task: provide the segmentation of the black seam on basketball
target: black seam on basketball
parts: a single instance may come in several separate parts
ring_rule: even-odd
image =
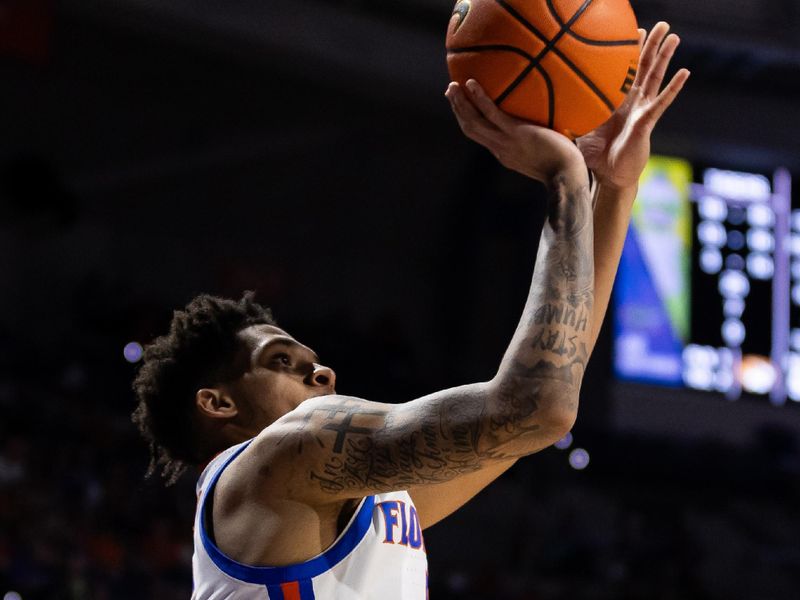
[[[564,26],[567,30],[575,23],[582,14],[586,11],[593,0],[586,0],[584,3],[569,20]]]
[[[546,44],[550,41],[512,7],[503,0],[495,0],[503,9],[516,19],[532,33]]]
[[[548,119],[548,128],[553,129],[554,127],[555,105],[555,94],[552,81],[549,75],[541,65],[536,65],[536,69],[542,76],[546,84],[548,92],[548,110],[549,114]]]
[[[546,43],[544,48],[532,59],[531,64],[526,67],[520,74],[498,97],[495,101],[499,104],[513,91],[542,60],[555,46],[579,17],[583,14],[593,0],[584,0],[583,4],[570,19],[567,23],[561,23],[561,29],[553,38]],[[503,6],[503,0],[496,0]],[[519,16],[516,18],[520,19],[523,17]]]
[[[518,47],[507,45],[479,45],[477,46],[473,46],[453,48],[446,48],[447,54],[457,54],[470,52],[474,52],[478,53],[488,51],[501,51],[512,52],[532,61],[533,57],[528,53]]]
[[[538,64],[532,61],[522,71],[506,88],[495,100],[496,104],[500,105],[517,86],[529,75],[532,70],[538,66]]]
[[[523,50],[514,46],[509,46],[502,44],[488,44],[484,46],[463,46],[460,48],[447,48],[447,54],[463,54],[466,52],[512,52],[528,59],[529,63],[506,90],[503,91],[494,101],[498,106],[516,86],[516,82],[522,81],[530,72],[532,67],[533,57]]]
[[[507,89],[494,99],[494,102],[499,105],[516,86],[519,82],[527,76],[533,67],[532,63],[534,59],[530,54],[516,47],[508,45],[481,45],[477,46],[473,46],[454,48],[447,48],[447,54],[457,54],[470,52],[501,51],[511,52],[519,55],[527,59],[529,63],[521,73]]]
[[[639,39],[620,40],[596,40],[585,37],[568,28],[567,33],[569,35],[578,41],[591,46],[622,46],[639,45]],[[552,0],[546,0],[546,3],[551,14],[560,26],[564,27],[566,25],[558,12]]]
[[[562,18],[556,9],[551,0],[546,0],[547,6],[550,12],[553,17],[562,28],[565,24]]]
[[[508,87],[494,102],[499,106],[517,86],[530,72],[534,68],[541,74],[546,86],[548,94],[548,109],[547,126],[552,130],[554,126],[555,104],[555,96],[553,84],[549,75],[543,67],[539,64],[531,64],[520,74],[514,84]]]
[[[591,79],[590,79],[570,60],[566,56],[556,53],[564,62],[595,94],[602,103],[605,104],[609,111],[613,113],[617,109],[614,105],[602,92]]]
[[[603,40],[593,40],[579,35],[570,30],[568,30],[567,34],[584,44],[591,46],[611,47],[634,46],[638,46],[640,40],[611,40],[607,41]]]
[[[614,105],[590,79],[564,54],[549,40],[519,13],[504,0],[494,0],[498,4],[527,29],[547,45],[545,50],[534,58],[540,62],[547,52],[552,52],[562,60],[568,68],[572,70],[608,108],[612,113],[615,109]],[[571,26],[574,22],[588,7],[592,0],[587,0],[578,12],[567,22],[559,33],[554,38],[555,43],[563,36],[566,31],[564,27]]]

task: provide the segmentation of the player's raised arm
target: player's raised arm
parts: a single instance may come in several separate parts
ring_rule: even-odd
[[[577,140],[577,144],[594,174],[598,185],[595,192],[595,263],[596,271],[593,345],[599,333],[609,301],[628,227],[632,207],[638,191],[638,181],[650,155],[650,137],[660,118],[676,99],[690,75],[688,70],[681,68],[667,84],[663,85],[665,76],[680,39],[665,22],[658,22],[649,33],[640,29],[641,53],[636,78],[625,100],[608,121],[596,130]]]
[[[650,33],[640,30],[641,57],[638,72],[629,94],[623,103],[607,122],[596,130],[577,140],[578,146],[595,175],[594,246],[595,285],[592,321],[594,330],[587,348],[591,354],[606,312],[626,234],[632,206],[637,193],[638,179],[649,157],[651,133],[661,117],[678,95],[689,75],[685,69],[680,70],[667,85],[662,88],[665,73],[680,40],[676,35],[670,34],[668,24],[662,22],[656,25]],[[490,468],[486,468],[452,483],[416,488],[411,492],[426,527],[445,517],[461,506],[513,464],[513,459]],[[492,146],[490,137],[476,136],[478,142],[487,140],[490,151],[513,167],[505,153]],[[467,130],[471,130],[473,119],[466,117]]]
[[[586,165],[577,148],[561,135],[502,115],[478,88],[470,85],[471,103],[462,90],[452,86],[448,92],[458,118],[468,135],[485,141],[511,166],[544,183],[549,189],[547,213],[529,296],[518,327],[492,381],[445,390],[402,405],[386,405],[336,395],[310,399],[272,425],[257,438],[247,453],[264,464],[265,488],[313,504],[447,481],[499,462],[533,453],[556,442],[571,428],[576,416],[579,390],[588,357],[593,297],[592,210]]]

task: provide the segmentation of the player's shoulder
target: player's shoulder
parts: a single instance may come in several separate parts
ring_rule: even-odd
[[[310,398],[266,427],[253,438],[224,450],[213,459],[204,470],[200,478],[200,485],[210,477],[222,470],[226,471],[225,479],[230,479],[230,474],[243,471],[248,472],[248,476],[263,476],[274,472],[281,463],[297,466],[297,455],[301,453],[296,445],[300,439],[304,439],[307,434],[306,429],[317,413],[342,411],[359,399],[338,395]]]
[[[241,443],[233,445],[217,454],[205,467],[202,471],[198,479],[196,486],[196,491],[198,496],[215,480],[218,478],[222,471],[250,445],[253,440],[248,440]]]
[[[312,397],[304,401],[291,411],[266,428],[265,432],[269,431],[273,426],[281,426],[282,424],[296,422],[299,420],[307,421],[312,417],[323,414],[343,414],[352,411],[356,411],[365,406],[375,404],[367,400],[358,397],[335,394]]]
[[[340,420],[350,414],[355,414],[378,405],[360,398],[335,394],[315,397],[306,400],[262,430],[254,439],[252,448],[248,452],[262,451],[273,452],[279,450],[285,441],[302,436],[309,432],[314,431],[331,420]]]
[[[339,501],[320,491],[319,486],[308,485],[312,481],[317,480],[331,463],[342,461],[341,450],[349,435],[377,432],[383,424],[383,417],[394,407],[350,396],[328,395],[308,399],[261,431],[230,465],[223,476],[224,486],[239,491],[242,497],[256,495],[263,504],[289,497],[315,506]]]
[[[334,395],[326,395],[308,399],[263,429],[253,440],[244,453],[241,463],[246,464],[252,461],[260,464],[262,475],[283,467],[296,468],[313,448],[306,446],[306,442],[315,441],[318,446],[321,442],[318,438],[321,420],[328,416],[341,415],[349,411],[362,400],[348,396]],[[271,469],[265,470],[266,465]]]

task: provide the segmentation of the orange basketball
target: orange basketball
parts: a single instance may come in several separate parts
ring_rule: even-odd
[[[451,78],[463,85],[470,78],[476,79],[501,108],[514,115],[554,129],[572,137],[583,135],[602,124],[623,101],[635,78],[639,55],[637,21],[628,0],[459,0],[455,6],[446,38],[447,60]]]

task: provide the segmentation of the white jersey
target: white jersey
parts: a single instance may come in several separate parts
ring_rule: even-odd
[[[204,470],[197,484],[198,505],[194,527],[193,600],[425,600],[427,596],[427,557],[419,519],[410,495],[404,491],[368,496],[362,500],[347,526],[330,547],[321,554],[303,563],[281,567],[251,566],[237,562],[222,553],[207,533],[205,525],[206,500],[213,491],[221,473],[250,443],[246,442],[222,452]]]

